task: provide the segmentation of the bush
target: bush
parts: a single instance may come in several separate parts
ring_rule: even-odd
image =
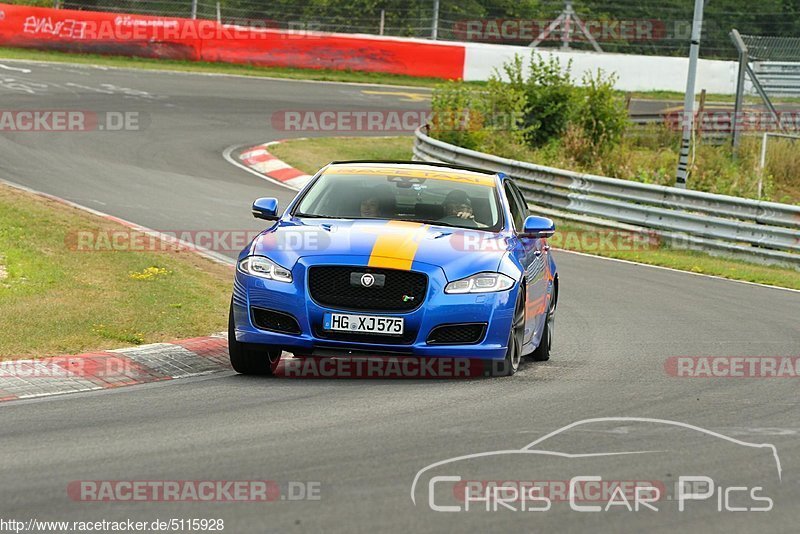
[[[433,114],[429,125],[432,136],[445,142],[471,149],[480,149],[488,133],[484,128],[484,124],[482,111],[485,106],[484,101],[476,89],[469,87],[462,82],[456,82],[450,81],[435,87],[432,98],[432,108]]]
[[[563,70],[559,60],[552,55],[547,61],[540,54],[531,54],[526,75],[522,57],[518,55],[502,67],[508,85],[525,97],[523,125],[525,142],[532,147],[540,147],[563,135],[572,117],[575,100],[575,88],[571,79],[571,59]],[[491,79],[498,84],[501,79],[500,74],[496,73]]]
[[[664,124],[631,129],[621,94],[614,91],[615,77],[599,71],[583,74],[583,87],[572,86],[568,65],[563,71],[557,59],[545,60],[534,54],[526,68],[523,57],[517,56],[495,73],[484,87],[452,82],[438,86],[433,95],[432,136],[449,143],[518,160],[647,183],[671,186],[675,181],[680,134]],[[759,140],[744,138],[737,159],[733,159],[729,146],[712,146],[699,141],[692,153],[688,183],[692,189],[749,198],[758,198],[758,184],[761,174],[758,168]],[[761,198],[796,202],[800,197],[800,155],[796,141],[780,142],[771,139]]]
[[[440,85],[435,89],[432,106],[435,113],[433,128],[434,135],[440,139],[472,149],[486,141],[495,146],[501,143],[507,143],[519,148],[522,144],[532,148],[541,148],[566,137],[577,160],[587,161],[619,143],[627,123],[627,114],[620,98],[613,90],[615,78],[598,71],[596,75],[588,74],[584,76],[585,87],[574,87],[570,74],[571,61],[564,68],[556,57],[545,59],[537,54],[532,54],[526,68],[523,58],[517,55],[491,76],[484,90],[477,90],[459,82]]]
[[[582,128],[585,135],[601,152],[607,148],[618,145],[626,128],[629,123],[627,110],[622,100],[614,90],[616,75],[605,76],[602,70],[598,69],[596,76],[589,72],[585,73],[583,77],[584,86],[580,91],[581,98],[576,113],[576,124]]]

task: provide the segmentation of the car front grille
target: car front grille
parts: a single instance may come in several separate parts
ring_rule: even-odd
[[[311,298],[321,305],[337,309],[382,312],[406,312],[418,308],[424,301],[428,283],[427,275],[418,272],[350,266],[312,266],[309,270],[309,290]],[[367,273],[374,275],[382,281],[382,286],[377,283],[368,288],[352,281]],[[357,276],[353,277],[354,272]]]

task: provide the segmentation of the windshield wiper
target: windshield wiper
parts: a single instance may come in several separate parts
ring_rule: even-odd
[[[410,218],[406,219],[393,219],[398,220],[432,225],[459,228],[465,228],[463,227],[452,224],[441,222],[442,221],[423,219],[413,219]]]
[[[312,214],[296,212],[292,215],[295,217],[308,218],[318,218],[339,219],[344,219],[344,217],[332,216],[333,215]]]

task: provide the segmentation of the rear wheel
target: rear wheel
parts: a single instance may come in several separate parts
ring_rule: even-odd
[[[548,361],[550,358],[554,328],[555,313],[557,301],[557,289],[551,299],[550,307],[548,311],[540,342],[536,349],[531,354],[531,358],[535,361]]]
[[[520,289],[520,293],[517,299],[516,305],[509,337],[508,347],[504,360],[500,361],[492,361],[491,372],[492,376],[512,376],[517,372],[522,358],[522,349],[524,338],[525,318],[525,310],[524,289]]]
[[[280,361],[282,351],[278,348],[267,348],[261,345],[253,345],[236,341],[235,328],[233,313],[232,302],[229,313],[228,338],[228,344],[230,361],[233,368],[237,373],[249,375],[272,375]]]

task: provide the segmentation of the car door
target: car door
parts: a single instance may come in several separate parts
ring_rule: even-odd
[[[524,238],[519,235],[523,227],[524,220],[527,214],[527,210],[519,195],[518,191],[509,178],[504,183],[504,191],[512,218],[515,236],[515,244],[513,253],[520,263],[525,272],[526,288],[526,321],[524,339],[524,343],[529,343],[537,327],[537,322],[530,310],[531,299],[536,297],[531,291],[534,281],[531,276],[535,271],[532,267],[536,261],[535,240]]]
[[[549,249],[544,240],[519,237],[519,243],[524,253],[524,259],[522,263],[525,269],[527,289],[526,294],[526,328],[525,343],[535,340],[537,344],[546,320],[546,313],[548,302],[548,270],[549,262],[547,256]],[[513,201],[519,214],[520,224],[515,223],[516,232],[521,232],[525,217],[529,214],[527,204],[517,186],[512,181],[506,180],[506,193]]]

